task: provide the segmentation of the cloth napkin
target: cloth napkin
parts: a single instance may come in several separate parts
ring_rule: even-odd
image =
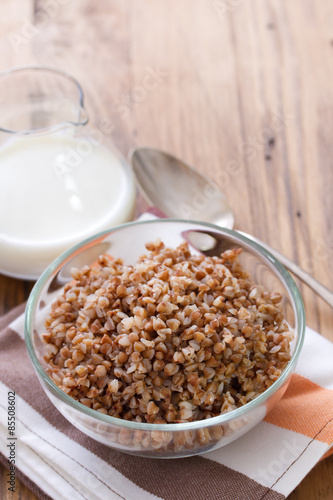
[[[333,344],[307,327],[305,342],[296,371],[284,396],[264,420],[248,433],[231,444],[200,456],[170,460],[152,459],[132,456],[118,452],[91,439],[71,425],[55,408],[44,393],[34,372],[24,341],[24,303],[0,319],[0,461],[9,469],[8,459],[15,459],[15,468],[10,471],[24,483],[41,499],[72,500],[118,499],[135,500],[141,499],[190,500],[268,500],[283,499],[295,488],[318,461],[332,452],[333,436]],[[8,414],[13,414],[13,402],[13,391],[15,391],[15,428],[13,435],[9,435]]]
[[[71,500],[120,499],[212,500],[229,499],[259,500],[283,499],[296,487],[310,470],[325,454],[329,454],[333,439],[333,345],[311,329],[307,327],[305,343],[297,369],[283,398],[262,422],[238,440],[224,447],[196,457],[170,460],[161,460],[136,457],[120,453],[96,442],[76,429],[61,415],[44,394],[35,374],[26,349],[23,332],[24,314],[23,304],[0,319],[0,460],[7,468],[10,455],[10,443],[14,443],[16,476],[32,490],[41,499]],[[8,409],[8,394],[15,390],[15,410],[16,416],[15,440],[9,435],[7,415]]]

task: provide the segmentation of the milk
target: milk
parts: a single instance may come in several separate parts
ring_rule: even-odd
[[[41,273],[57,256],[77,242],[102,230],[130,220],[135,205],[135,191],[131,176],[116,153],[102,145],[83,138],[78,139],[65,133],[57,133],[15,137],[3,144],[0,150],[0,272],[22,278],[37,278]]]

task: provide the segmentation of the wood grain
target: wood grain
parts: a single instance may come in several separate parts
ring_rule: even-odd
[[[262,239],[304,267],[330,289],[333,281],[333,201],[332,136],[333,132],[332,93],[333,69],[333,3],[326,0],[211,1],[207,0],[172,2],[165,0],[90,1],[2,0],[2,15],[0,21],[0,70],[18,64],[40,63],[61,67],[74,75],[84,87],[91,123],[112,139],[125,155],[135,144],[156,146],[178,155],[217,181],[223,188],[235,212],[236,226]],[[329,458],[318,464],[291,495],[290,499],[323,500],[333,498],[333,459]],[[303,284],[299,284],[304,298],[308,325],[333,341],[333,311]],[[4,312],[26,299],[32,284],[0,276],[0,312]],[[32,500],[34,496],[18,483],[16,497]],[[5,485],[5,469],[0,470],[1,498],[7,499]]]

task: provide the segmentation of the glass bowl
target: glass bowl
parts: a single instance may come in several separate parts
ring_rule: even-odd
[[[304,339],[305,329],[305,319],[303,303],[299,292],[292,278],[283,266],[266,250],[237,232],[206,223],[172,219],[161,219],[130,223],[99,233],[66,251],[50,265],[37,282],[27,303],[25,322],[25,338],[29,354],[40,382],[46,394],[55,406],[73,425],[92,438],[115,449],[135,455],[158,458],[174,458],[200,454],[223,446],[242,436],[260,422],[280,399],[286,390],[297,363]],[[167,246],[175,247],[186,239],[190,244],[191,252],[195,254],[200,250],[208,255],[217,255],[229,248],[242,248],[240,259],[242,265],[256,283],[264,286],[268,291],[281,293],[283,312],[290,327],[294,332],[294,340],[291,345],[292,356],[281,376],[264,392],[242,407],[216,417],[198,421],[184,423],[152,424],[129,421],[106,415],[87,407],[70,397],[57,386],[46,373],[46,364],[43,358],[44,351],[41,336],[44,330],[44,323],[52,302],[60,295],[64,286],[72,280],[70,272],[72,267],[80,268],[94,263],[100,254],[110,254],[114,257],[121,257],[126,264],[135,264],[138,257],[146,252],[145,244],[150,241],[155,241],[159,236]]]

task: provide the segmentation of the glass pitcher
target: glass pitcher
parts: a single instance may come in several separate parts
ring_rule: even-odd
[[[99,130],[87,127],[88,117],[84,107],[83,89],[74,78],[65,72],[51,68],[35,66],[14,68],[0,74],[0,272],[17,278],[36,279],[47,266],[61,253],[76,243],[98,232],[131,219],[133,215],[135,203],[135,190],[130,168],[122,156],[108,141]]]

